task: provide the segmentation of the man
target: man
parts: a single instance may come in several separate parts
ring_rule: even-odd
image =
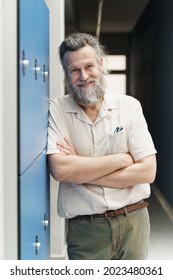
[[[67,242],[69,259],[79,259],[83,260],[96,259],[146,259],[147,255],[150,225],[145,199],[150,195],[150,184],[154,181],[156,169],[155,149],[144,118],[140,104],[134,97],[110,94],[106,90],[104,80],[105,70],[103,61],[104,55],[104,50],[95,37],[88,34],[76,33],[66,38],[62,43],[59,50],[61,62],[65,73],[65,84],[68,91],[67,95],[53,99],[50,103],[50,110],[48,140],[48,156],[50,171],[55,180],[60,181],[58,200],[58,212],[60,216],[68,219],[68,227]]]

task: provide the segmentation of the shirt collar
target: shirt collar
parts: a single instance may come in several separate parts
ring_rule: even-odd
[[[106,94],[105,92],[104,99],[101,106],[102,106],[106,109],[108,110],[113,109],[117,109],[117,103],[115,101],[115,95],[107,93]],[[65,108],[65,112],[71,112],[78,113],[79,111],[79,109],[81,109],[78,105],[74,100],[70,94],[69,94],[65,96],[66,101]]]

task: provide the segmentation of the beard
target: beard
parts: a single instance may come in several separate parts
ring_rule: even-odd
[[[104,96],[105,92],[105,81],[104,76],[102,73],[99,81],[93,78],[89,78],[85,81],[81,81],[76,84],[75,86],[71,84],[68,78],[67,77],[65,83],[66,87],[67,93],[70,93],[77,104],[81,106],[86,108],[95,106],[100,99]],[[91,83],[93,84],[93,87],[88,89],[84,87]]]

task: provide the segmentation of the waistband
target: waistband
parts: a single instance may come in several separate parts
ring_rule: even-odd
[[[148,202],[144,201],[142,201],[132,204],[126,206],[115,210],[109,210],[105,212],[100,214],[86,215],[80,215],[73,218],[74,219],[80,219],[84,218],[93,219],[99,217],[104,217],[108,219],[109,218],[118,217],[120,215],[125,215],[127,216],[130,212],[143,208],[148,207]]]

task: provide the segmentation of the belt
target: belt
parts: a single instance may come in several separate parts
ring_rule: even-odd
[[[111,218],[116,217],[120,215],[126,215],[127,217],[127,214],[133,211],[143,208],[148,207],[148,202],[144,201],[136,203],[129,205],[128,205],[119,209],[113,210],[109,210],[101,214],[85,215],[78,216],[75,218],[93,218],[102,217]]]

